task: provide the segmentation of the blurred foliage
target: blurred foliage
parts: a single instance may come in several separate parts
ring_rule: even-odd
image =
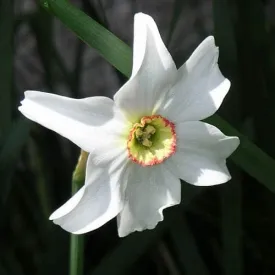
[[[203,40],[202,19],[196,14],[203,4],[213,9],[213,33],[220,50],[220,64],[222,72],[232,81],[232,88],[219,113],[224,118],[270,156],[265,155],[258,148],[251,150],[251,142],[244,137],[242,145],[242,153],[238,153],[231,159],[245,171],[228,161],[234,179],[226,185],[207,188],[195,188],[186,184],[182,185],[183,204],[165,211],[165,220],[154,230],[133,234],[120,240],[117,236],[115,219],[99,229],[86,235],[84,246],[84,274],[155,274],[159,275],[248,274],[275,274],[275,195],[269,191],[275,189],[274,162],[269,156],[275,158],[275,148],[273,144],[275,136],[275,49],[275,25],[269,15],[275,13],[273,1],[249,0],[195,0],[173,0],[170,4],[172,14],[168,26],[167,42],[177,64],[188,58],[187,51],[173,46],[173,41],[185,40],[177,31],[190,23],[183,16],[185,9],[190,8],[194,15],[199,40]],[[0,275],[47,274],[69,274],[69,234],[48,221],[49,214],[69,197],[71,192],[71,175],[78,156],[78,149],[55,134],[22,118],[17,110],[22,94],[19,83],[13,81],[16,50],[14,42],[19,32],[27,26],[35,42],[36,53],[43,71],[43,89],[53,93],[60,93],[59,87],[64,86],[67,95],[77,98],[82,96],[80,83],[86,68],[83,64],[86,45],[78,39],[71,67],[58,49],[56,41],[54,15],[90,46],[97,50],[115,67],[114,74],[117,82],[122,84],[131,69],[131,50],[116,37],[111,38],[102,26],[113,31],[112,22],[109,18],[115,11],[119,1],[110,1],[111,10],[106,11],[102,1],[80,0],[76,10],[64,0],[39,1],[31,13],[15,13],[15,1],[0,0],[0,89],[0,175],[1,179],[0,206],[1,224]],[[132,9],[128,11],[131,17],[136,11],[137,1],[125,0]],[[212,121],[231,131],[231,127],[216,117]],[[81,25],[74,17],[83,17]],[[113,47],[112,51],[104,47],[104,43]],[[157,9],[159,0],[152,0]],[[267,188],[259,183],[268,182]],[[95,37],[90,33],[99,33]],[[163,18],[156,18],[157,23]]]

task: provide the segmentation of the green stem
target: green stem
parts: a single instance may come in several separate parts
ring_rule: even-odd
[[[69,275],[81,275],[83,274],[84,244],[84,235],[77,235],[71,234],[70,241],[70,267],[69,265],[70,271]],[[82,151],[81,152],[77,165],[73,174],[72,185],[72,194],[74,194],[83,186],[85,179],[85,171],[86,163],[88,155],[86,152]]]
[[[83,273],[83,264],[84,244],[84,235],[77,235],[71,234],[70,241],[70,275],[82,275]]]

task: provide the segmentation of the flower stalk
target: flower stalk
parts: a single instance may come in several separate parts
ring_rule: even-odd
[[[84,240],[84,235],[79,235],[71,234],[70,239],[70,265],[69,267],[70,273],[68,274],[73,275],[82,275],[83,273],[83,268]],[[81,149],[81,153],[79,157],[78,162],[72,176],[72,195],[74,195],[84,184],[85,180],[86,162],[87,164],[88,153],[82,150]]]

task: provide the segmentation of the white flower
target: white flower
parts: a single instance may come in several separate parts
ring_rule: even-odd
[[[163,209],[181,202],[180,179],[197,186],[208,186],[227,182],[230,178],[225,159],[237,148],[240,140],[236,137],[228,137],[215,127],[200,121],[214,114],[221,104],[230,87],[230,81],[222,76],[217,63],[219,53],[212,36],[202,42],[183,66],[177,69],[161,38],[154,20],[150,16],[140,13],[135,15],[134,28],[134,44],[133,67],[131,78],[114,96],[114,100],[104,97],[92,97],[79,100],[35,91],[27,91],[19,109],[26,117],[64,136],[89,153],[87,164],[85,185],[68,201],[51,215],[50,219],[67,231],[77,234],[84,233],[98,228],[113,218],[117,216],[118,230],[119,236],[125,236],[131,232],[154,228],[163,218]]]

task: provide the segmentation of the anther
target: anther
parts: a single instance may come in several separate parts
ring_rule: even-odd
[[[152,140],[151,142],[148,138],[144,138],[146,139],[143,139],[141,143],[143,143],[141,144],[147,147],[151,147],[152,145]]]
[[[145,133],[149,135],[153,135],[156,131],[156,129],[151,125],[147,125],[145,129]]]

